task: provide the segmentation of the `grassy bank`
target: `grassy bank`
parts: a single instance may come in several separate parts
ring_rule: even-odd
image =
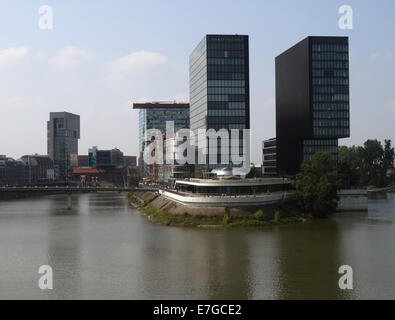
[[[272,215],[263,214],[262,210],[257,210],[255,213],[241,217],[232,216],[226,209],[224,216],[212,216],[186,213],[176,215],[156,207],[153,203],[157,196],[152,193],[145,192],[143,193],[129,193],[128,197],[130,204],[140,210],[151,222],[162,225],[173,226],[196,227],[215,227],[222,228],[245,227],[260,227],[280,225],[303,222],[305,219],[293,214],[288,210],[278,210]]]

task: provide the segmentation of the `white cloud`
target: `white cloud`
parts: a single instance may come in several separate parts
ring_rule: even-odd
[[[88,60],[90,56],[91,55],[84,50],[73,46],[65,46],[65,47],[58,51],[56,55],[51,59],[51,63],[55,66],[61,69],[66,69],[71,68],[79,64]]]
[[[130,72],[148,69],[161,65],[165,64],[167,62],[167,58],[162,55],[158,53],[145,51],[138,51],[125,56],[120,57],[110,62],[108,66],[108,70],[112,73],[121,73]]]
[[[29,53],[29,48],[25,47],[11,47],[6,49],[0,50],[0,68],[6,68],[11,66],[27,57]]]
[[[122,76],[122,75],[116,73],[112,73],[105,76],[105,79],[109,85],[113,87],[117,87],[123,84],[124,80]]]

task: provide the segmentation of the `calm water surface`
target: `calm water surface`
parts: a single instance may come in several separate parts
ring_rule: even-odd
[[[370,200],[369,213],[347,214],[326,220],[286,226],[243,230],[207,230],[157,226],[152,224],[135,209],[128,206],[126,199],[120,195],[87,194],[73,196],[73,211],[67,211],[67,197],[62,195],[0,202],[0,299],[215,299],[336,299],[395,298],[395,196],[390,194],[386,199]],[[354,272],[354,290],[346,292],[338,289],[338,267],[344,264],[352,265]],[[54,273],[54,290],[41,291],[38,287],[38,267],[45,264],[52,266]]]

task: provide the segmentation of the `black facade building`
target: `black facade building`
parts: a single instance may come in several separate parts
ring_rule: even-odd
[[[270,138],[272,139],[264,140],[262,143],[262,173],[264,177],[269,177],[276,176],[277,174],[277,155],[276,138]]]
[[[349,108],[349,60],[348,37],[308,37],[278,56],[275,61],[276,69],[276,118],[277,158],[278,174],[283,175],[294,175],[299,172],[302,160],[311,160],[315,152],[329,152],[337,164],[338,152],[338,139],[350,137]]]
[[[249,69],[249,38],[245,35],[206,35],[190,55],[190,127],[197,135],[198,129],[208,130],[213,128],[217,131],[221,129],[239,129],[250,129]],[[229,148],[229,163],[223,164],[220,155],[220,139],[217,145],[217,164],[195,165],[195,172],[198,176],[211,169],[221,167],[237,167],[231,162],[232,154],[243,156],[243,144],[241,132],[239,138],[239,148]],[[206,151],[198,150],[197,152],[202,154],[207,153],[212,146],[208,145]],[[206,139],[205,135],[199,133],[198,140]]]

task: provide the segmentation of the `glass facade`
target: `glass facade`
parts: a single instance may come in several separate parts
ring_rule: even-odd
[[[303,146],[304,160],[312,160],[313,155],[318,152],[326,152],[331,153],[335,161],[337,161],[338,140],[336,139],[307,139],[303,141]]]
[[[336,164],[338,153],[337,149],[338,139],[350,137],[350,108],[349,85],[349,46],[347,37],[317,36],[311,36],[302,40],[276,57],[276,125],[277,147],[277,164],[279,175],[296,175],[300,170],[300,166],[303,160],[311,160],[315,152],[330,152]]]
[[[313,137],[317,139],[308,139],[303,141],[303,160],[311,160],[315,152],[327,152],[331,153],[333,159],[337,164],[338,156],[338,138],[349,137],[350,133],[349,100],[349,65],[348,38],[324,37],[311,37],[311,77],[312,99]]]
[[[173,107],[154,107],[152,108],[145,108],[139,110],[139,142],[140,152],[144,152],[145,147],[146,143],[145,138],[145,132],[149,129],[160,129],[164,136],[166,132],[166,121],[174,121],[174,131],[176,132],[181,129],[189,128],[189,108]]]
[[[174,133],[181,129],[189,128],[190,121],[189,104],[187,103],[155,103],[135,103],[133,106],[134,109],[139,109],[139,147],[140,155],[139,166],[141,166],[143,171],[141,174],[145,177],[149,177],[157,182],[163,182],[165,178],[165,167],[169,164],[160,164],[146,165],[143,160],[143,154],[146,146],[150,141],[145,140],[146,131],[150,129],[157,129],[161,131],[166,140],[166,122],[171,121],[174,123]],[[164,147],[164,159],[166,159],[165,155],[166,149]]]
[[[348,43],[347,38],[312,37],[311,49],[312,91],[313,127],[313,131],[314,137],[331,138],[338,138],[349,137],[350,133],[349,112],[349,66]]]
[[[72,169],[78,166],[78,140],[80,137],[80,117],[81,116],[65,112],[55,112],[50,114],[50,120],[47,125],[48,147],[48,154],[53,161],[59,177],[61,179],[67,179]]]
[[[213,128],[217,131],[221,129],[249,129],[249,67],[248,36],[234,35],[206,35],[190,56],[190,78],[191,128],[197,134],[198,129],[208,130]],[[239,135],[239,148],[229,148],[229,166],[236,166],[231,163],[232,152],[239,156],[243,155],[242,131]],[[222,167],[220,153],[221,139],[217,140],[217,164],[210,164],[207,169]],[[198,135],[198,140],[207,139],[205,134]],[[207,151],[212,148],[207,141]],[[205,150],[199,150],[202,154]]]
[[[277,143],[276,138],[273,138],[268,140],[264,140],[262,143],[262,172],[264,176],[272,176],[277,175]]]

